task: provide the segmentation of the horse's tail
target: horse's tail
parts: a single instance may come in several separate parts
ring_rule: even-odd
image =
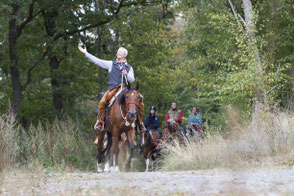
[[[111,133],[107,131],[107,143],[106,147],[102,149],[101,156],[102,154],[101,159],[101,160],[104,164],[107,160],[109,160],[111,145],[112,147],[113,138],[112,140],[112,135]]]

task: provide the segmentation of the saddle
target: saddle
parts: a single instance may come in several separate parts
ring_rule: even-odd
[[[150,135],[152,140],[155,145],[159,144],[158,143],[160,138],[158,138],[156,132],[153,130],[148,131],[150,132]]]
[[[109,91],[107,94],[106,98],[107,102],[107,107],[105,111],[103,113],[101,118],[105,121],[103,122],[107,122],[106,116],[108,118],[109,118],[108,113],[110,110],[112,105],[115,101],[117,97],[121,94],[121,92],[125,89],[124,86],[121,88],[121,84],[120,86],[114,88],[110,90]],[[106,92],[101,92],[98,97],[101,99],[99,99],[100,101],[103,96],[104,96]]]

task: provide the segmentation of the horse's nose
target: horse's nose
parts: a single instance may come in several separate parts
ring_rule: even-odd
[[[136,114],[136,112],[128,112],[128,116],[131,118],[135,118]]]

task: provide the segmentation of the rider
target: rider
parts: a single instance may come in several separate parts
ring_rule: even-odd
[[[155,131],[158,139],[160,138],[160,134],[158,130],[158,129],[160,125],[159,117],[156,114],[156,108],[155,106],[151,106],[150,108],[150,112],[147,116],[145,122],[145,126],[147,130],[151,130]]]
[[[177,105],[178,105],[176,101],[172,101],[172,105],[170,110],[167,112],[166,117],[166,123],[177,122],[175,123],[181,124],[182,120],[182,115],[183,115],[182,111],[177,109]]]
[[[194,124],[198,125],[202,125],[203,123],[202,119],[200,115],[200,114],[197,113],[197,109],[198,108],[194,107],[193,106],[192,113],[189,117],[187,122],[187,126],[190,126]]]
[[[100,101],[98,109],[97,120],[96,125],[95,123],[94,129],[99,130],[103,130],[104,126],[104,122],[102,118],[102,115],[107,107],[107,96],[110,91],[116,88],[120,88],[122,77],[123,76],[124,76],[123,81],[124,84],[131,83],[135,82],[134,72],[132,66],[127,63],[126,58],[128,54],[128,50],[123,47],[120,47],[117,52],[115,61],[105,60],[100,59],[94,56],[87,52],[86,48],[82,48],[81,46],[78,46],[79,50],[83,53],[84,53],[87,59],[94,63],[98,66],[108,70],[109,73],[108,90],[105,94]],[[145,129],[144,125],[142,122],[143,118],[144,106],[143,100],[141,103],[140,101],[139,114],[140,121],[141,127],[141,129]]]

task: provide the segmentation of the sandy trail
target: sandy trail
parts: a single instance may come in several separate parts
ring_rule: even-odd
[[[72,173],[44,173],[12,172],[6,174],[2,179],[1,194],[6,195],[100,195],[196,195],[216,195],[220,194],[229,195],[246,195],[250,194],[259,195],[293,195],[294,191],[294,167],[291,168],[255,169],[238,171],[226,170],[212,170],[190,171],[164,172],[142,172],[126,173],[122,172],[116,173],[84,173],[80,172]]]

